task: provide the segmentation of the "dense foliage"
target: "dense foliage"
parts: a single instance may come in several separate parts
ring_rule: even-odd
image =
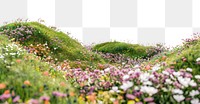
[[[118,104],[200,104],[200,90],[200,38],[197,33],[194,38],[185,40],[182,46],[169,50],[160,45],[152,47],[148,47],[117,42],[110,42],[97,45],[92,49],[95,50],[102,51],[93,53],[92,51],[86,49],[77,42],[61,32],[57,32],[45,26],[35,22],[25,23],[19,22],[7,25],[0,28],[1,32],[0,39],[0,103],[12,103],[16,104],[20,103],[37,104]],[[99,62],[106,60],[106,63],[101,63]]]

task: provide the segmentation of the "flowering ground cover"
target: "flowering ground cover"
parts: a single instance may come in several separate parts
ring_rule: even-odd
[[[76,63],[73,63],[73,61],[80,61],[87,64],[93,64],[97,63],[97,61],[104,64],[104,60],[96,54],[91,53],[86,50],[79,42],[74,39],[71,38],[67,35],[60,31],[55,31],[55,28],[49,28],[44,25],[41,24],[36,22],[22,22],[18,21],[13,23],[5,25],[1,27],[0,28],[0,32],[1,32],[9,37],[9,39],[14,39],[13,41],[19,42],[22,45],[29,51],[35,54],[48,61],[53,61],[53,63],[59,62],[63,62],[64,60],[71,61],[71,66],[76,66]],[[86,62],[90,61],[90,63]]]
[[[0,37],[1,42],[0,49],[0,103],[5,103],[3,102],[12,103],[20,103],[24,102],[33,104],[44,103],[52,102],[56,103],[56,98],[52,97],[54,96],[48,96],[55,92],[59,94],[59,97],[63,97],[64,98],[57,101],[64,102],[62,103],[67,102],[66,98],[64,101],[63,99],[67,97],[67,95],[63,93],[74,93],[75,91],[66,81],[63,77],[61,73],[62,72],[56,71],[48,64],[44,62],[43,62],[37,57],[33,54],[28,53],[27,51],[22,48],[19,44],[10,42],[7,37],[6,37],[2,35]],[[54,99],[55,101],[52,100]]]
[[[160,46],[156,47],[152,47],[147,51],[143,51],[146,53],[145,60],[144,57],[137,58],[129,57],[123,53],[109,53],[105,52],[101,53],[88,50],[76,42],[67,38],[71,43],[72,45],[64,46],[63,44],[70,44],[65,39],[61,32],[57,32],[45,26],[35,22],[28,23],[20,22],[7,25],[0,28],[1,32],[0,39],[0,103],[51,104],[129,104],[200,104],[200,39],[199,34],[195,34],[193,38],[185,40],[182,46],[177,47],[171,50],[168,50]],[[73,46],[73,42],[77,44],[75,46],[84,49],[78,54],[74,54],[71,56],[65,56],[70,54],[64,49],[71,49]],[[64,39],[56,38],[57,39],[54,44],[47,40],[54,38],[54,37],[60,36]],[[146,56],[153,53],[153,55],[148,57]],[[58,46],[60,51],[56,52]],[[33,34],[33,37],[28,35]],[[59,46],[61,42],[63,45]]]

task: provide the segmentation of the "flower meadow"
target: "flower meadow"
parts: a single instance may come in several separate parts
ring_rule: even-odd
[[[56,44],[56,42],[61,43],[66,40],[61,40],[57,37],[53,38],[55,43],[55,44],[49,42],[41,39],[47,39],[51,38],[47,36],[36,27],[38,26],[24,25],[14,25],[15,28],[3,26],[0,30],[0,99],[0,103],[7,104],[200,104],[200,35],[195,33],[193,38],[185,40],[182,45],[170,50],[167,49],[160,46],[156,47],[151,47],[147,52],[147,54],[151,54],[151,57],[139,58],[133,58],[125,56],[122,54],[105,53],[93,51],[87,47],[80,53],[75,55],[84,54],[90,54],[88,55],[82,56],[88,58],[84,61],[80,59],[75,60],[69,59],[61,60],[55,55],[61,55],[62,45]],[[40,38],[36,35],[43,36],[45,38]],[[49,28],[49,31],[54,31],[53,29]],[[53,32],[49,32],[45,34],[51,34]],[[100,59],[105,61],[97,61]]]

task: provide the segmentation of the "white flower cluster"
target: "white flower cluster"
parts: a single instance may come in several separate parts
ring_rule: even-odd
[[[0,47],[1,49],[0,55],[0,59],[10,58],[11,57],[15,58],[19,57],[25,52],[23,48],[22,48],[16,44],[14,43],[10,43],[12,44],[9,44],[3,47]]]
[[[200,57],[195,60],[198,62],[200,62]]]

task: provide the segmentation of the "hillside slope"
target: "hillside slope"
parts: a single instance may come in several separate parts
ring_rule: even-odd
[[[50,56],[54,59],[61,62],[62,61],[67,60],[74,61],[79,60],[83,61],[87,61],[91,60],[91,57],[93,57],[95,62],[96,61],[102,62],[103,60],[97,55],[94,54],[89,52],[77,41],[69,37],[69,36],[62,32],[56,31],[54,29],[46,27],[46,26],[36,22],[16,22],[14,23],[13,23],[0,27],[0,32],[1,32],[9,36],[9,38],[14,40],[18,42],[27,48],[31,51],[44,58],[51,58],[47,56]]]
[[[29,101],[30,104],[32,100],[42,103],[43,103],[42,98],[50,98],[51,100],[47,102],[56,103],[58,101],[62,102],[61,101],[66,103],[66,100],[58,99],[57,101],[52,95],[52,93],[56,91],[60,92],[60,94],[65,93],[66,93],[66,88],[69,92],[74,91],[75,91],[65,79],[62,73],[58,71],[57,71],[48,64],[38,59],[35,55],[28,53],[18,44],[9,41],[7,37],[3,35],[0,35],[0,103],[5,103],[3,102],[8,101],[7,103],[11,104],[12,103],[20,103]]]

